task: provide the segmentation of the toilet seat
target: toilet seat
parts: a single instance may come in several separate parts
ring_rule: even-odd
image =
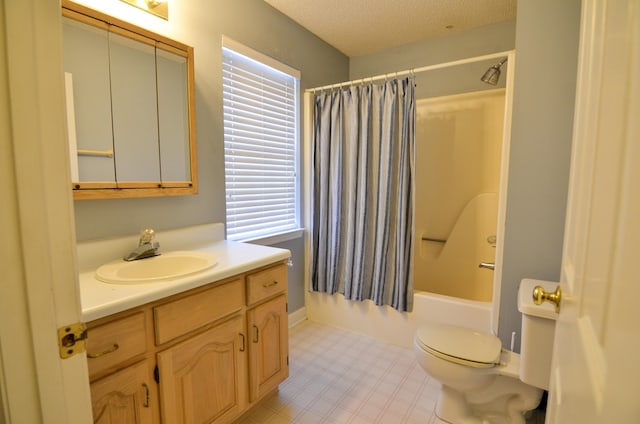
[[[442,324],[429,324],[417,330],[415,340],[417,345],[427,352],[437,357],[450,362],[475,368],[492,368],[499,364],[501,349],[501,341],[495,336],[462,327]]]

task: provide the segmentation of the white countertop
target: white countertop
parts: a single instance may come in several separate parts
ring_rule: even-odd
[[[217,281],[260,267],[288,259],[290,255],[289,250],[252,244],[221,240],[202,244],[200,239],[197,246],[189,243],[178,243],[171,246],[173,250],[186,249],[207,252],[216,256],[218,262],[213,268],[167,282],[153,282],[141,284],[113,284],[101,282],[95,278],[95,268],[93,264],[107,261],[105,257],[95,257],[95,242],[90,242],[78,247],[80,271],[79,278],[83,321],[87,322],[138,306]],[[122,243],[110,240],[111,245],[118,245]],[[162,244],[162,233],[158,233],[158,239]]]

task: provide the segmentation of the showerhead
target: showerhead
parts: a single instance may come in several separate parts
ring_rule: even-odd
[[[493,66],[488,69],[481,78],[481,82],[482,81],[491,85],[497,85],[501,72],[500,68],[507,60],[507,58],[503,58],[500,62]]]

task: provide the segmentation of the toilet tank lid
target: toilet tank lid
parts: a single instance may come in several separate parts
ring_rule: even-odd
[[[501,350],[501,340],[490,334],[477,331],[464,327],[442,324],[436,324],[432,323],[419,328],[416,333],[416,339],[423,345],[447,355],[475,362],[484,363],[494,363],[498,360]]]
[[[555,305],[549,302],[545,302],[540,305],[536,305],[533,300],[533,291],[536,285],[542,286],[546,292],[554,292],[559,284],[558,282],[532,279],[523,279],[520,284],[518,294],[518,310],[523,314],[549,319],[556,320],[558,315],[555,309]]]

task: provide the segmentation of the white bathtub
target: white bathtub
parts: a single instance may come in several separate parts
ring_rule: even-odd
[[[446,323],[463,326],[485,332],[491,332],[491,303],[467,300],[425,292],[415,292],[414,297],[414,310],[409,313],[403,313],[389,307],[379,307],[370,301],[358,302],[348,301],[341,295],[331,295],[314,292],[306,292],[306,316],[312,321],[366,334],[386,342],[410,348],[413,346],[413,339],[416,329],[425,323],[431,322]]]

